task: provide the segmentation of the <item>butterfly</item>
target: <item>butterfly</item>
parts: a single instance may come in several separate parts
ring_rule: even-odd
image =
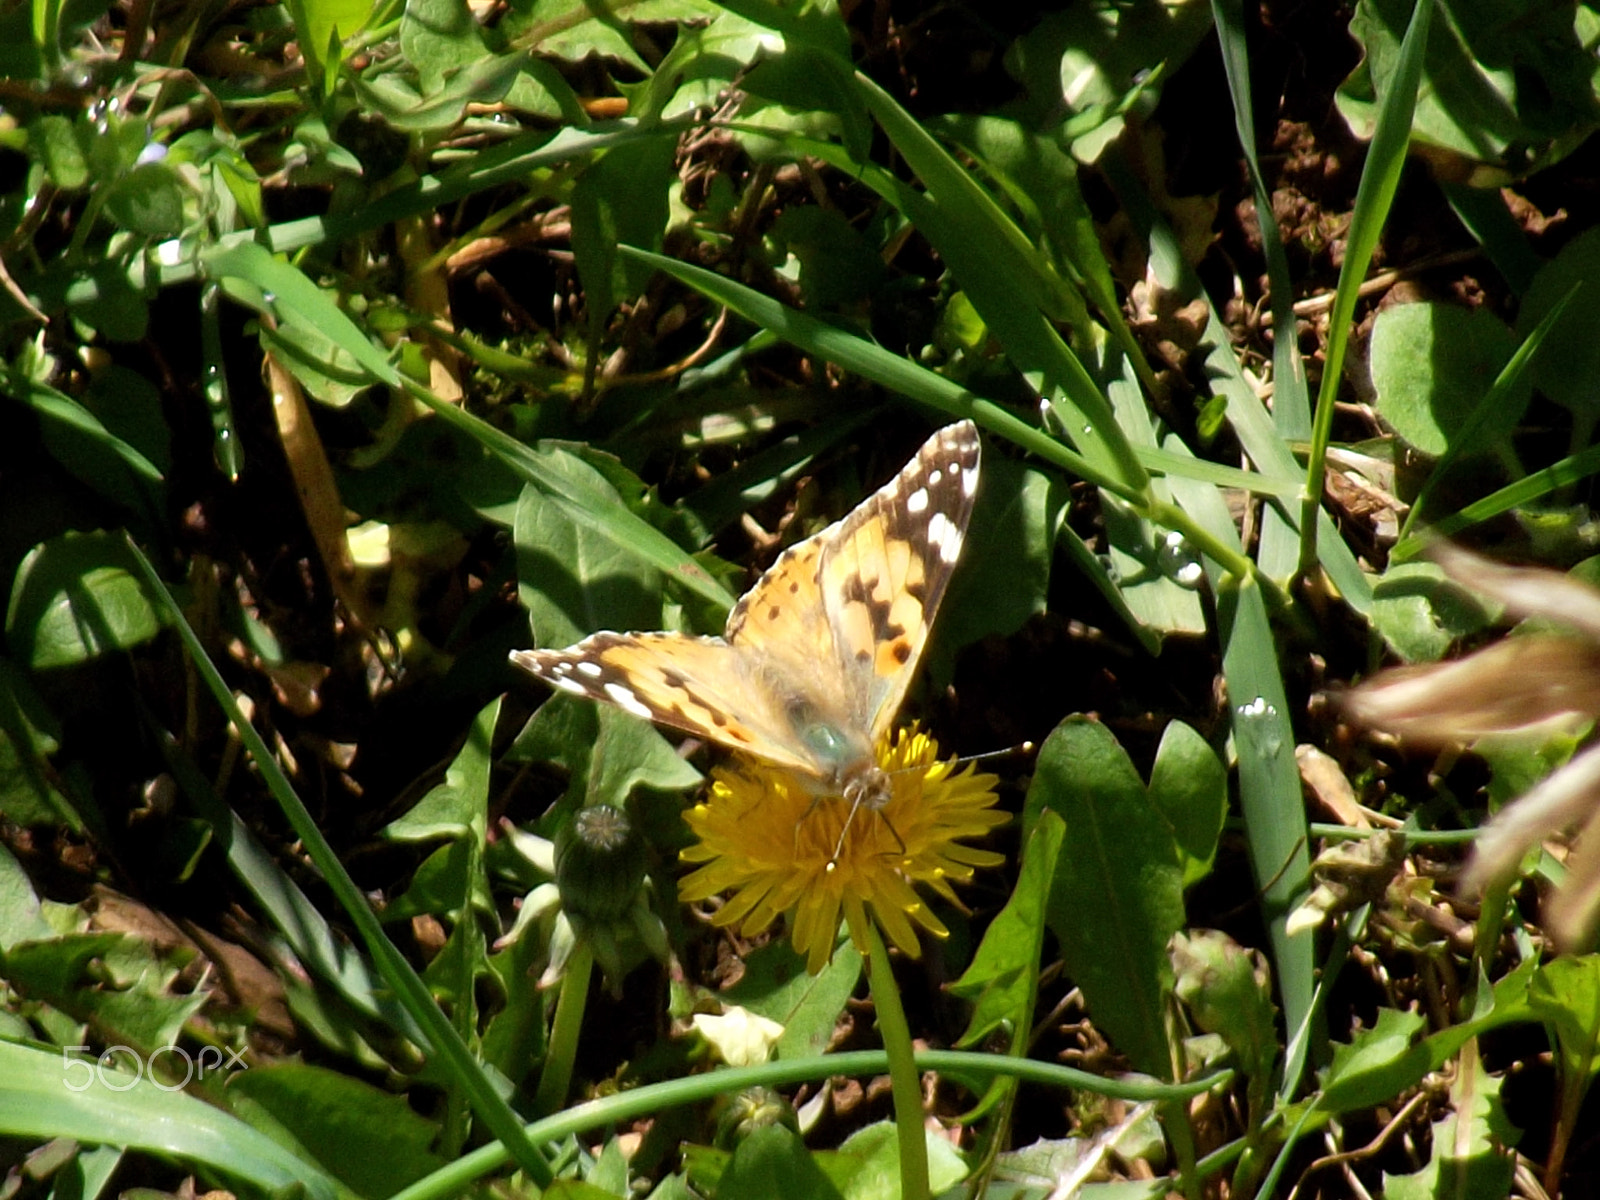
[[[840,796],[855,808],[881,809],[891,797],[891,785],[873,753],[905,698],[937,611],[962,549],[979,478],[980,444],[974,423],[965,420],[938,430],[896,476],[838,522],[786,550],[733,607],[721,637],[695,637],[672,632],[596,633],[570,648],[512,651],[510,660],[555,688],[604,703],[798,773],[816,797]]]

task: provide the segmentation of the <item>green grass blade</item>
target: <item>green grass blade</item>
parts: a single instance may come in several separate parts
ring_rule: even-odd
[[[651,265],[802,350],[839,365],[954,419],[969,418],[1062,468],[1134,500],[1139,498],[1112,476],[1004,408],[911,361],[714,272],[633,247],[622,246],[621,254]]]
[[[835,363],[954,418],[969,418],[1051,463],[1130,501],[1149,520],[1183,533],[1197,551],[1210,555],[1232,573],[1251,574],[1252,564],[1236,547],[1217,540],[1174,505],[1153,498],[1148,489],[1132,490],[1088,460],[1000,406],[923,367],[711,271],[625,245],[620,253],[651,265],[801,349]]]
[[[1232,488],[1282,500],[1291,500],[1299,496],[1300,480],[1268,476],[1261,473],[1228,466],[1154,447],[1138,446],[1136,451],[1141,462],[1149,471],[1165,476],[1174,476],[1225,488]]]
[[[1276,656],[1276,643],[1261,589],[1252,580],[1227,576],[1206,564],[1217,596],[1219,634],[1238,766],[1239,791],[1254,872],[1273,948],[1273,962],[1288,1029],[1300,1028],[1312,1008],[1314,989],[1314,940],[1308,932],[1290,938],[1285,927],[1287,916],[1309,891],[1310,871],[1302,788],[1294,755],[1295,739],[1287,697]],[[1220,538],[1238,539],[1231,516],[1215,488],[1176,480],[1173,486],[1184,506]]]
[[[1270,484],[1253,489],[1284,497],[1283,484],[1298,498],[1303,487],[1303,473],[1290,448],[1278,434],[1270,414],[1242,372],[1227,331],[1212,304],[1196,353],[1204,355],[1213,390],[1227,399],[1229,421],[1247,455]],[[1184,259],[1173,231],[1156,211],[1143,187],[1117,156],[1107,154],[1102,161],[1125,212],[1149,246],[1151,269],[1161,286],[1175,291],[1186,300],[1207,297],[1197,274]],[[1373,602],[1370,582],[1346,544],[1337,535],[1330,518],[1318,508],[1318,519],[1326,536],[1323,554],[1326,571],[1344,598],[1357,611],[1369,615]],[[1283,584],[1288,576],[1266,575],[1262,576]],[[1287,509],[1281,514],[1292,523],[1297,514]]]
[[[486,422],[409,381],[406,389],[440,418],[480,442],[524,479],[538,487],[575,521],[590,528],[710,602],[725,608],[732,606],[735,598],[671,539],[633,513],[597,472],[571,455],[560,456],[524,444]]]
[[[27,1140],[71,1138],[85,1144],[109,1144],[175,1157],[202,1170],[274,1194],[302,1187],[311,1200],[347,1200],[354,1195],[334,1178],[235,1117],[185,1093],[120,1070],[102,1069],[59,1048],[48,1049],[0,1039],[0,1132]]]
[[[1310,441],[1312,426],[1308,387],[1298,341],[1298,322],[1294,312],[1291,274],[1271,196],[1258,161],[1243,0],[1212,0],[1213,16],[1228,82],[1237,134],[1251,182],[1255,210],[1266,268],[1273,325],[1273,387],[1272,422],[1279,438],[1288,445]],[[1287,579],[1295,569],[1298,555],[1296,529],[1277,508],[1262,511],[1261,540],[1256,559],[1264,573],[1275,579]]]
[[[320,331],[380,383],[409,392],[442,419],[482,444],[521,476],[542,489],[577,520],[715,604],[730,607],[734,598],[672,540],[630,511],[596,475],[566,468],[550,454],[527,446],[453,404],[446,403],[399,371],[345,312],[303,272],[253,242],[212,251],[205,257],[208,275],[226,281],[239,280],[248,286],[234,290],[237,298],[266,312],[304,322]]]
[[[1047,382],[1061,388],[1094,433],[1075,426],[1070,435],[1081,453],[1098,461],[1129,488],[1142,490],[1145,474],[1101,391],[1048,319],[1050,291],[1057,285],[1038,266],[1040,257],[1011,219],[954,158],[878,85],[858,72],[853,76],[856,92],[927,189],[923,203],[905,210],[948,264],[1014,362],[1026,372],[1042,371]]]
[[[454,167],[398,187],[372,202],[338,215],[299,218],[256,230],[237,231],[218,238],[217,248],[224,251],[245,244],[259,243],[276,253],[290,253],[313,246],[340,244],[407,218],[422,217],[481,192],[504,185],[525,184],[531,174],[637,139],[660,137],[664,128],[687,127],[689,117],[669,122],[620,121],[579,128],[570,126],[552,134],[540,131],[515,136],[500,145],[481,150]],[[150,254],[155,280],[147,280],[145,255],[136,256],[131,263],[126,285],[142,293],[148,281],[164,286],[194,281],[205,273],[203,265],[179,239],[158,244]],[[55,274],[19,276],[19,284],[32,301],[47,312],[89,304],[101,295],[95,276],[86,271],[60,278]]]
[[[137,483],[143,488],[158,488],[165,482],[162,474],[139,450],[107,429],[94,414],[77,401],[45,385],[8,379],[15,398],[34,411],[41,419],[54,423],[74,436],[83,438],[120,461]]]
[[[426,1034],[434,1052],[434,1065],[461,1090],[486,1128],[506,1145],[520,1167],[543,1186],[553,1179],[547,1163],[524,1133],[519,1119],[474,1057],[454,1025],[439,1008],[421,977],[385,934],[368,901],[346,871],[254,726],[243,716],[231,692],[162,580],[130,538],[129,549],[153,593],[162,601],[200,677],[233,726],[312,861],[351,920],[376,967]]]
[[[1406,158],[1425,54],[1433,0],[1418,0],[1401,46],[1395,73],[1382,103],[1358,190],[1329,326],[1330,334],[1313,426],[1311,447],[1301,505],[1299,569],[1308,573],[1317,561],[1318,521],[1332,422],[1360,286],[1388,214]]]
[[[1435,536],[1450,536],[1474,525],[1528,504],[1556,490],[1573,485],[1600,471],[1600,445],[1596,445],[1531,474],[1471,504],[1432,526],[1431,533]],[[1395,548],[1397,553],[1404,549],[1407,558],[1415,556],[1421,548],[1420,539],[1415,538]]]
[[[257,840],[246,824],[218,797],[207,778],[166,729],[141,704],[141,713],[180,789],[211,826],[216,843],[224,849],[230,869],[252,894],[258,905],[302,965],[322,984],[334,989],[354,1009],[380,1021],[425,1048],[428,1040],[410,1014],[400,1005],[357,950],[334,936],[332,928],[306,895]]]
[[[574,1106],[527,1126],[530,1137],[554,1144],[611,1125],[619,1125],[681,1106],[700,1104],[756,1086],[776,1088],[838,1076],[884,1075],[889,1067],[886,1052],[876,1049],[780,1060],[758,1066],[719,1069],[631,1089]],[[1228,1084],[1236,1074],[1230,1069],[1180,1083],[1158,1083],[1139,1077],[1112,1079],[1054,1063],[1005,1055],[949,1050],[918,1050],[914,1057],[919,1070],[934,1071],[979,1084],[1002,1076],[1064,1091],[1069,1089],[1136,1102],[1178,1103]],[[431,1176],[394,1195],[390,1200],[441,1200],[461,1194],[475,1180],[505,1164],[504,1148],[491,1144],[475,1150]]]

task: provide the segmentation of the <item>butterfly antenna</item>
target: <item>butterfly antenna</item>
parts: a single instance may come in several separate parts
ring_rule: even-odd
[[[1009,747],[956,757],[951,764],[958,767],[985,760],[1016,755],[1032,754],[1037,748],[1037,744],[1031,741],[1024,741]],[[912,764],[894,769],[891,773],[895,774],[925,770],[926,767]]]
[[[837,838],[836,845],[825,870],[831,872],[835,869],[850,827],[857,813],[863,805],[863,801],[859,798],[854,801]],[[878,810],[878,815],[896,842],[898,855],[904,855],[907,847],[885,811]]]
[[[959,757],[954,761],[958,765],[964,765],[974,762],[1000,757],[1031,754],[1037,749],[1037,744],[1031,741],[1024,741],[1010,747],[987,751]]]

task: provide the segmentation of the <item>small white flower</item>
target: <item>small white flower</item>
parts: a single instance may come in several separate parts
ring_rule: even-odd
[[[715,1050],[726,1064],[734,1067],[758,1065],[768,1061],[777,1042],[785,1030],[785,1026],[740,1007],[730,1005],[721,1015],[695,1014],[692,1019],[693,1026]]]

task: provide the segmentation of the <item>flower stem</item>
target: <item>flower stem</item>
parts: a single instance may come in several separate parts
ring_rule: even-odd
[[[567,1097],[594,964],[594,956],[586,938],[579,938],[566,965],[546,1056],[534,1102],[535,1111],[542,1115],[554,1113],[562,1107]]]
[[[928,1200],[930,1189],[920,1078],[914,1062],[911,1036],[884,943],[875,923],[868,919],[867,928],[869,983],[877,1015],[877,1023],[888,1057],[899,1149],[902,1200]]]

